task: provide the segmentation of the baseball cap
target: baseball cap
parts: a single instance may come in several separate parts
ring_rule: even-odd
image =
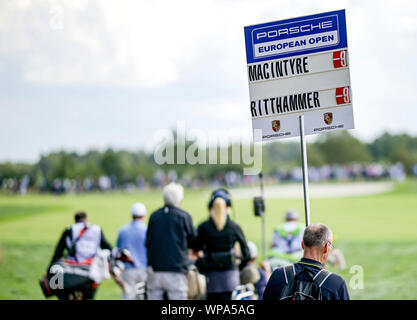
[[[298,215],[297,211],[293,210],[295,209],[291,209],[287,211],[285,218],[288,220],[297,220],[299,219],[299,215]]]
[[[133,217],[142,217],[146,215],[146,209],[145,205],[139,202],[137,202],[132,206],[131,211]]]
[[[227,206],[229,207],[233,206],[232,205],[229,192],[225,189],[223,188],[219,188],[212,192],[211,198],[208,204],[208,208],[211,209],[216,198],[221,198],[225,200]]]

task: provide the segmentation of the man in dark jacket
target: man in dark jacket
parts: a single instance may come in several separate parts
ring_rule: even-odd
[[[146,242],[148,262],[148,275],[147,292],[149,300],[162,300],[165,292],[170,300],[183,300],[187,299],[188,291],[188,284],[186,276],[188,269],[188,249],[192,247],[196,237],[196,233],[191,216],[185,211],[180,208],[184,193],[183,187],[175,183],[171,183],[163,188],[164,207],[152,213],[149,221]]]
[[[349,300],[349,295],[346,283],[343,278],[336,274],[327,272],[323,267],[331,250],[333,235],[330,229],[323,224],[317,223],[308,226],[304,232],[302,246],[304,250],[304,256],[299,262],[289,267],[289,270],[282,268],[276,269],[269,280],[264,293],[263,300],[278,300],[283,298],[281,294],[289,282],[288,278],[296,276],[301,281],[313,281],[322,277],[318,284],[321,290],[322,300]],[[292,274],[287,274],[287,272],[292,272]]]

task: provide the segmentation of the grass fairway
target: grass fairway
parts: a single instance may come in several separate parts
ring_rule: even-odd
[[[417,180],[411,180],[400,185],[392,192],[370,196],[335,199],[315,199],[311,201],[312,222],[322,222],[328,224],[333,230],[337,238],[335,245],[344,251],[349,269],[341,274],[349,284],[352,275],[348,272],[352,265],[361,265],[364,270],[365,287],[361,290],[349,289],[352,299],[417,299],[417,227]],[[156,209],[162,204],[160,192],[146,191],[141,193],[129,194],[118,193],[56,196],[48,195],[28,195],[24,197],[16,196],[0,195],[0,242],[3,252],[3,262],[0,266],[0,299],[44,299],[38,283],[49,262],[55,245],[63,229],[73,223],[73,215],[76,210],[86,210],[89,215],[89,220],[102,226],[107,238],[114,244],[119,227],[130,221],[130,206],[136,201],[143,201],[150,212]],[[261,241],[260,228],[260,219],[253,216],[251,200],[235,200],[234,205],[234,216],[243,228],[247,238],[260,245]],[[274,226],[282,221],[286,209],[291,207],[303,212],[303,200],[267,200],[267,236],[269,241]],[[183,207],[192,214],[196,225],[208,216],[206,205],[210,191],[197,191],[187,190],[185,196]],[[107,280],[100,286],[96,299],[119,299],[122,293],[112,280]]]

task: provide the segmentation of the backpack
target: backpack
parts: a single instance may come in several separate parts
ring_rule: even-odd
[[[286,284],[281,292],[279,300],[288,300],[292,301],[299,300],[323,300],[321,289],[322,286],[332,273],[322,268],[313,278],[311,275],[306,269],[296,274],[294,265],[284,266],[283,268]],[[303,273],[309,277],[309,281],[301,280],[299,279],[299,275]]]

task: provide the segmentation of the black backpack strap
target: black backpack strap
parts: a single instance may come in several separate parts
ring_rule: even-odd
[[[324,283],[329,277],[332,273],[324,269],[321,269],[313,278],[313,282],[315,282],[321,288]]]
[[[290,281],[290,280],[294,279],[296,273],[295,272],[295,268],[293,263],[292,265],[288,265],[284,267],[283,266],[284,275],[286,283],[287,285]]]

